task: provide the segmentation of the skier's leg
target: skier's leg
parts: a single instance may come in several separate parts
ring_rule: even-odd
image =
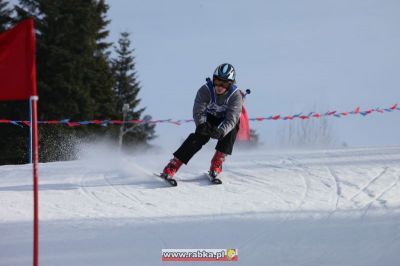
[[[219,140],[216,147],[216,151],[211,161],[211,167],[210,165],[209,175],[214,178],[216,178],[218,174],[222,173],[222,165],[225,160],[226,155],[228,154],[232,154],[233,146],[234,145],[239,128],[239,124],[237,124],[237,126],[226,135],[223,139]]]
[[[187,164],[190,160],[202,147],[204,145],[210,140],[210,137],[196,133],[191,133],[188,137],[182,144],[178,149],[178,150],[173,153],[173,155],[185,164]]]
[[[211,161],[210,169],[209,171],[209,175],[214,178],[219,174],[222,172],[222,165],[225,159],[226,154],[216,150],[214,155]]]
[[[179,169],[182,164],[187,164],[189,161],[202,147],[205,144],[209,141],[210,137],[197,133],[191,133],[188,137],[174,154],[174,158],[170,160],[170,161],[163,170],[163,174],[171,179]]]
[[[233,148],[236,138],[237,134],[239,130],[239,122],[235,127],[235,128],[230,131],[223,139],[219,140],[216,146],[216,150],[225,154],[230,155],[232,154]]]

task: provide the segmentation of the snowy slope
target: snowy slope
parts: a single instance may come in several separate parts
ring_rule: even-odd
[[[163,168],[170,155],[163,153],[124,156],[96,149],[78,161],[40,164],[40,183],[41,258],[42,265],[161,265],[161,248],[239,248],[239,265],[399,265],[400,229],[399,211],[400,201],[400,147],[347,149],[343,150],[284,151],[238,151],[225,162],[223,176],[224,184],[220,186],[210,185],[203,174],[208,167],[212,150],[208,147],[201,151],[189,165],[183,167],[178,176],[179,187],[170,187],[152,174]],[[26,265],[31,262],[32,214],[31,169],[30,165],[16,166],[0,166],[0,265]]]

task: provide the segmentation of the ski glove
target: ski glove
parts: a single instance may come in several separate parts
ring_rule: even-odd
[[[214,139],[220,140],[224,137],[224,133],[222,129],[217,127],[214,127],[210,132],[210,137]]]
[[[203,123],[197,126],[196,130],[196,134],[197,132],[198,134],[206,136],[210,136],[210,128],[207,122],[206,122],[204,123]]]

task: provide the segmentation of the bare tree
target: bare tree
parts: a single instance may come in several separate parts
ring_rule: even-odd
[[[302,119],[288,120],[286,124],[278,131],[280,143],[282,147],[296,147],[300,148],[305,147],[327,147],[334,146],[336,142],[333,131],[332,118],[322,117],[318,119],[316,118]]]

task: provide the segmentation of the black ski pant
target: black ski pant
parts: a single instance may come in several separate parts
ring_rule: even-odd
[[[172,154],[186,165],[190,160],[202,147],[204,145],[210,140],[210,136],[203,135],[196,132],[195,133],[191,133],[178,149]],[[221,152],[225,154],[231,155],[236,138],[236,136],[239,130],[239,124],[238,122],[234,129],[232,129],[229,133],[219,140],[216,146],[216,150]]]

